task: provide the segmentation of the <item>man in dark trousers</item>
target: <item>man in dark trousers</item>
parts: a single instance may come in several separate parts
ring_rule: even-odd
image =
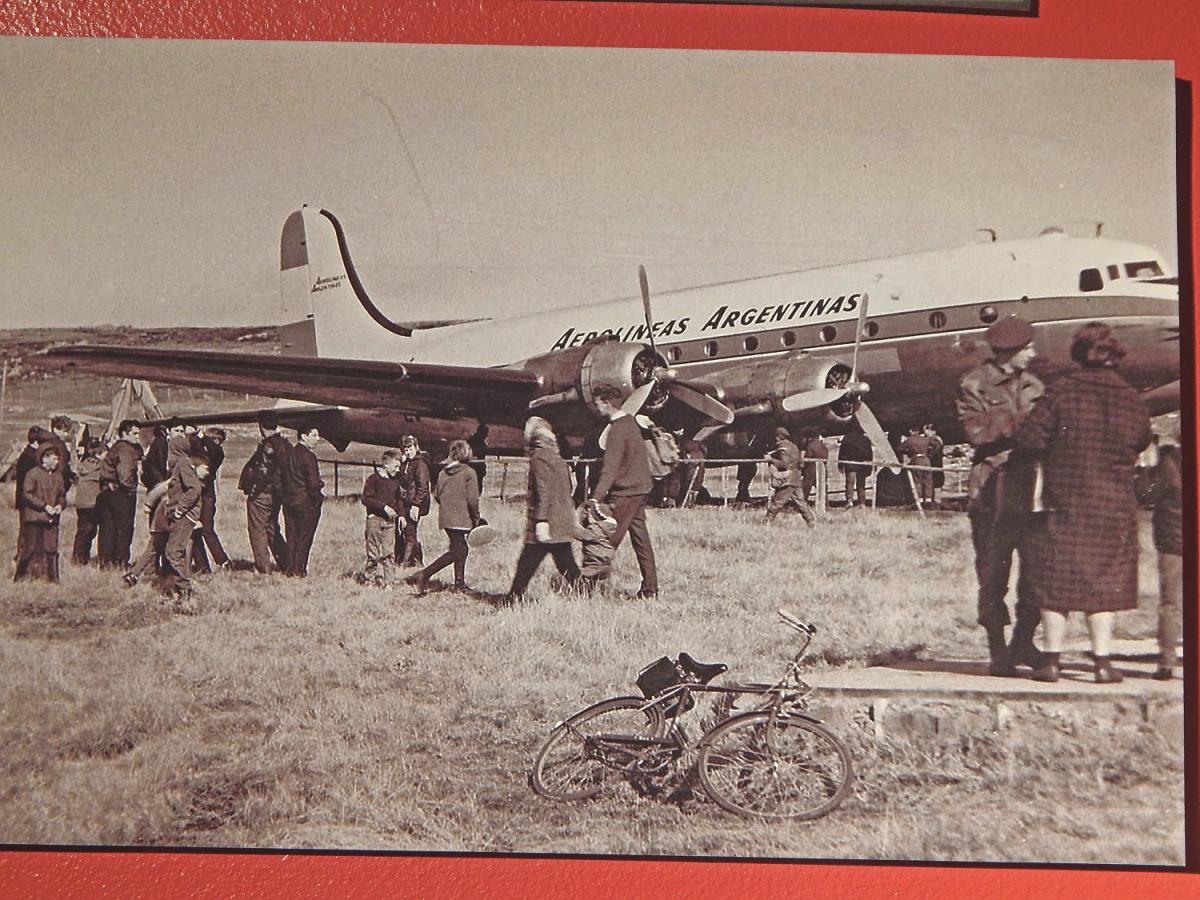
[[[870,465],[846,465],[846,463],[870,463],[873,459],[873,448],[869,439],[861,430],[853,429],[844,436],[839,446],[838,461],[845,480],[845,495],[847,508],[855,506],[866,506],[866,483],[871,470]]]
[[[292,449],[284,475],[283,511],[291,555],[291,565],[286,574],[298,577],[306,577],[308,560],[320,517],[324,496],[323,491],[324,483],[320,476],[318,460],[313,452],[320,438],[317,427],[302,427],[297,430],[297,443]]]
[[[658,597],[658,587],[655,557],[645,518],[645,506],[653,484],[646,450],[641,431],[635,419],[621,408],[621,392],[614,388],[603,386],[592,392],[596,410],[610,422],[600,439],[604,452],[600,478],[593,493],[592,504],[608,502],[618,523],[611,539],[615,552],[628,531],[643,581],[635,597],[650,599]]]
[[[14,504],[18,518],[17,558],[19,558],[21,548],[24,546],[23,541],[25,517],[21,514],[25,504],[24,488],[25,476],[38,465],[38,458],[41,445],[47,432],[39,426],[33,426],[27,432],[27,444],[23,449],[14,466],[15,482],[16,482]]]
[[[116,439],[107,451],[102,461],[100,476],[100,493],[97,499],[96,513],[99,527],[98,557],[102,567],[124,567],[129,565],[135,523],[140,462],[143,456],[142,448],[137,439],[139,428],[133,421],[125,420],[118,425]]]
[[[806,502],[810,502],[814,491],[817,485],[817,476],[818,466],[825,466],[829,453],[826,444],[819,434],[811,431],[805,434],[807,438],[803,451],[804,460],[801,491]]]
[[[207,476],[202,479],[200,518],[201,527],[193,532],[192,545],[193,571],[202,574],[209,571],[208,555],[212,556],[212,564],[222,569],[230,568],[231,563],[215,529],[216,493],[220,467],[225,458],[222,446],[227,436],[223,428],[211,427],[192,439],[193,450],[203,454],[209,463]]]
[[[278,430],[277,414],[266,410],[258,416],[261,441],[254,453],[244,466],[239,479],[239,488],[246,495],[248,533],[256,571],[263,574],[270,572],[272,554],[279,569],[284,572],[289,571],[291,563],[290,549],[278,523],[283,500],[283,476],[292,447]]]
[[[396,546],[396,561],[403,566],[419,566],[423,564],[423,549],[419,540],[419,525],[421,518],[429,513],[431,506],[431,474],[427,457],[420,447],[415,435],[405,435],[402,440],[403,459],[398,477],[404,502],[403,514],[397,521]]]
[[[1035,356],[1032,326],[1014,314],[991,325],[986,334],[992,357],[962,377],[956,409],[968,439],[975,449],[968,485],[969,511],[978,583],[978,621],[986,630],[992,675],[1013,675],[1017,664],[1038,668],[1042,658],[1032,639],[1040,620],[1040,606],[1026,560],[1030,558],[1034,469],[1026,464],[1010,464],[1013,434],[1045,391],[1041,381],[1025,369]],[[1014,549],[1022,556],[1017,585],[1016,622],[1009,645],[1005,642],[1005,627],[1012,621],[1005,602]]]
[[[486,475],[486,456],[488,451],[487,438],[490,430],[486,424],[480,423],[473,435],[467,440],[472,452],[472,460],[468,463],[477,475],[480,495],[482,496],[483,482]]]

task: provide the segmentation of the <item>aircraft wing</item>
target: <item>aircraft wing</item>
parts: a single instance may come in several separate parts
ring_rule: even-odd
[[[493,423],[523,412],[538,388],[539,376],[526,370],[286,356],[212,351],[189,351],[98,345],[77,345],[53,348],[42,353],[41,362],[70,371],[120,376],[297,400],[333,406],[391,410],[415,415],[476,417]]]

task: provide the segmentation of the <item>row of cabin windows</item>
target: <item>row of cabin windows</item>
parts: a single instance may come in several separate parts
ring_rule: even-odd
[[[986,324],[993,324],[999,317],[999,311],[991,304],[980,307],[978,314],[980,321]],[[947,326],[948,320],[946,313],[939,310],[931,313],[928,318],[929,326],[933,329],[941,329]],[[837,328],[832,325],[826,325],[819,330],[818,337],[824,343],[831,343],[837,338]],[[759,336],[749,335],[742,339],[742,348],[744,352],[755,352],[761,347]],[[720,342],[711,339],[703,347],[703,352],[706,357],[712,358],[717,356],[720,350]],[[796,332],[788,330],[781,333],[779,339],[782,346],[791,347],[797,343]],[[871,338],[877,336],[879,332],[878,322],[868,320],[864,327],[864,337]],[[674,346],[667,352],[672,362],[679,361],[682,357],[682,349],[678,346]]]
[[[1102,273],[1100,268],[1088,268],[1081,271],[1079,275],[1079,288],[1081,292],[1093,292],[1103,289],[1106,275],[1109,281],[1114,281],[1122,278],[1122,266],[1114,264],[1108,264]],[[1160,264],[1152,259],[1145,261],[1129,262],[1124,264],[1124,277],[1135,279],[1155,278],[1164,275]]]

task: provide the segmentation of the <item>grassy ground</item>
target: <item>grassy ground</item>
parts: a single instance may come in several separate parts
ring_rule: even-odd
[[[817,665],[858,665],[889,655],[980,653],[965,517],[834,511],[815,532],[793,520],[765,526],[758,511],[711,508],[651,514],[664,595],[653,605],[627,599],[638,581],[631,552],[623,548],[613,590],[588,600],[556,595],[540,573],[528,607],[497,611],[485,599],[507,589],[523,524],[523,507],[491,498],[484,508],[503,538],[472,553],[467,577],[479,595],[366,588],[348,577],[361,562],[362,511],[353,499],[327,502],[307,581],[221,572],[200,585],[197,616],[171,615],[148,585],[127,592],[110,573],[68,567],[58,588],[0,583],[0,841],[85,844],[364,848],[830,857],[1181,863],[1183,849],[1182,759],[1152,732],[1077,737],[1052,731],[924,751],[848,732],[860,777],[853,797],[833,815],[810,825],[755,825],[701,803],[679,806],[640,797],[626,788],[593,803],[563,807],[536,798],[525,782],[533,756],[556,719],[604,696],[631,693],[637,669],[658,656],[687,650],[701,660],[722,659],[742,678],[773,676],[789,652],[792,633],[774,623],[776,606],[791,605],[820,626]],[[233,556],[249,556],[241,504],[226,480],[218,524]],[[1142,610],[1120,617],[1124,635],[1152,633],[1154,578],[1145,573]],[[0,546],[9,572],[15,517],[8,509],[0,520]],[[422,533],[428,554],[440,552],[444,538],[430,526]],[[140,521],[135,552],[146,538]]]

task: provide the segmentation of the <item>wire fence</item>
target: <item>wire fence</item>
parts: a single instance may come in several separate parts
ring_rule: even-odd
[[[835,458],[804,460],[800,469],[809,468],[814,504],[819,510],[850,502],[844,468],[866,469],[865,495],[871,506],[881,505],[878,473],[886,468],[891,475],[901,478],[908,489],[907,503],[914,503],[923,511],[913,473],[926,472],[944,476],[944,483],[939,489],[943,498],[965,497],[970,465],[928,466],[905,464],[893,466],[877,461],[840,461]],[[726,506],[737,501],[739,481],[736,466],[755,465],[754,475],[746,485],[749,495],[766,496],[771,492],[770,475],[773,468],[765,458],[706,459],[683,458],[678,466],[693,501],[701,484],[707,491],[708,502]],[[524,457],[490,457],[483,460],[487,470],[480,497],[502,501],[524,496],[529,462]],[[380,467],[375,463],[350,460],[318,459],[327,488],[332,496],[358,496],[367,476]],[[567,460],[576,478],[588,479],[600,459],[575,457]]]

